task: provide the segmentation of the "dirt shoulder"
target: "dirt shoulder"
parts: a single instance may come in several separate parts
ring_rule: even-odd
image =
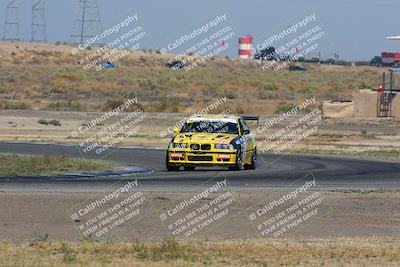
[[[382,190],[374,192],[359,192],[355,191],[337,192],[321,192],[326,200],[319,209],[325,212],[319,217],[311,220],[297,228],[291,234],[278,236],[278,240],[288,238],[292,240],[301,240],[339,238],[367,238],[373,236],[400,239],[399,223],[400,215],[398,204],[400,200],[400,193]],[[9,239],[17,241],[30,240],[38,236],[48,235],[49,239],[62,240],[78,240],[82,237],[67,212],[73,207],[82,206],[96,193],[28,192],[0,192],[0,213],[1,217],[0,234],[0,239]],[[115,240],[132,240],[137,238],[145,240],[161,240],[169,236],[169,231],[160,222],[160,214],[173,202],[182,198],[182,194],[174,193],[146,192],[145,196],[151,205],[144,209],[142,213],[147,215],[129,225],[123,225],[106,237]],[[265,199],[276,194],[270,191],[248,193],[242,192],[238,193],[240,206],[232,206],[232,210],[235,215],[225,222],[204,232],[191,236],[188,240],[248,239],[262,237],[251,222],[245,210],[249,206],[261,207],[266,203]]]

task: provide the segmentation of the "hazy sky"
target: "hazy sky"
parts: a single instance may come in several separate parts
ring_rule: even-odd
[[[324,30],[324,36],[319,42],[319,50],[324,58],[330,56],[335,52],[339,54],[340,58],[353,59],[369,59],[383,51],[400,51],[400,41],[387,41],[383,37],[393,35],[400,35],[400,25],[398,21],[400,6],[400,0],[281,0],[277,1],[257,0],[204,0],[200,1],[184,0],[155,1],[151,0],[138,1],[120,0],[98,0],[104,30],[123,19],[130,13],[137,13],[144,28],[148,35],[141,45],[153,49],[158,49],[167,45],[169,41],[207,22],[216,15],[226,13],[228,17],[228,23],[237,35],[228,49],[222,55],[237,55],[237,36],[252,33],[255,43],[261,42],[273,34],[281,31],[297,22],[306,15],[315,14],[317,18],[316,24]],[[47,24],[48,40],[52,42],[61,41],[71,41],[70,36],[73,32],[73,20],[77,12],[78,0],[46,0],[46,6],[47,12],[46,16]],[[20,0],[21,4],[20,15],[20,38],[30,40],[31,0]],[[3,36],[5,16],[5,5],[10,0],[0,0],[0,36]]]

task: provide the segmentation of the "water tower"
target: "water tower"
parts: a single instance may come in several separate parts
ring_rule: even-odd
[[[250,35],[246,35],[248,36],[240,37],[239,40],[239,50],[238,52],[239,58],[245,59],[249,59],[252,58],[253,48],[253,37]]]

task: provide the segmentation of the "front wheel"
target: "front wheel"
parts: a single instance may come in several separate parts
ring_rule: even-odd
[[[167,164],[167,166],[166,166],[168,171],[178,171],[179,170],[179,166],[178,166],[174,164]]]
[[[236,161],[234,166],[230,167],[229,166],[229,170],[233,170],[238,171],[242,169],[243,165],[241,154],[240,150],[238,148],[236,155]]]
[[[168,153],[167,151],[166,160],[166,167],[168,171],[178,171],[180,166],[174,163],[170,163],[169,160]]]
[[[195,166],[184,166],[184,170],[187,171],[194,171],[195,170]]]

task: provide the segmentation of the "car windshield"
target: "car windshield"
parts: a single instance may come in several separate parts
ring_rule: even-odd
[[[237,123],[230,122],[214,121],[195,121],[197,122],[185,123],[181,130],[182,133],[197,133],[199,132],[204,133],[221,133],[234,134],[238,134],[238,127]]]

